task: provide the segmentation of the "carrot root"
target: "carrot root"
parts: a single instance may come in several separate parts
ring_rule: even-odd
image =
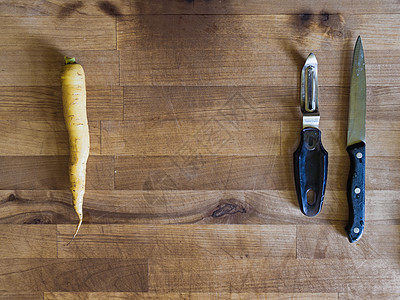
[[[68,246],[75,238],[82,224],[83,220],[80,216],[79,221],[79,222],[76,229],[74,234],[72,238],[67,244],[66,246]]]
[[[70,184],[70,189],[72,193],[72,197],[73,205],[79,219],[79,223],[71,240],[68,245],[74,240],[83,222],[83,200],[85,191],[86,173],[86,164],[88,159],[90,148],[90,141],[89,132],[86,109],[86,88],[84,71],[81,65],[76,63],[75,58],[68,57],[64,57],[65,63],[61,74],[64,117],[69,136],[70,154],[69,170]]]

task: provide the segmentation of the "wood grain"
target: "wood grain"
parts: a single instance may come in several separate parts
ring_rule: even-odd
[[[398,109],[399,111],[398,101],[396,101],[400,92],[400,88],[397,86],[389,86],[387,87],[379,87],[367,88],[367,120],[379,120],[383,121],[388,119],[393,120],[397,120],[399,114]],[[385,122],[387,127],[391,123],[389,122]]]
[[[384,157],[388,158],[399,157],[400,143],[400,122],[393,120],[390,123],[380,120],[370,120],[366,121],[366,142],[368,154],[372,157]],[[349,156],[346,150],[347,144],[347,121],[335,120],[331,120],[323,118],[320,122],[321,137],[323,146],[327,149],[330,156]],[[281,121],[281,154],[290,154],[295,151],[299,143],[302,125],[300,120],[296,121]],[[382,151],[382,145],[386,145],[384,151]]]
[[[43,293],[39,292],[0,292],[0,299],[3,300],[15,299],[16,300],[42,300],[44,296],[43,297]]]
[[[123,15],[137,14],[140,15],[144,14],[148,15],[157,14],[230,14],[234,15],[259,14],[263,15],[268,14],[297,14],[301,15],[310,13],[325,15],[341,13],[364,14],[373,14],[380,13],[393,14],[399,10],[399,3],[395,0],[368,0],[361,3],[357,2],[353,3],[344,0],[322,3],[321,1],[313,0],[305,2],[300,2],[293,0],[287,0],[279,2],[271,2],[265,3],[258,0],[250,0],[245,3],[239,0],[223,1],[216,1],[198,0],[194,3],[191,1],[185,1],[151,2],[144,0],[125,1],[121,0],[105,1],[100,2],[95,0],[89,0],[84,2],[69,2],[66,0],[54,0],[50,1],[44,0],[33,2],[25,0],[15,0],[13,4],[5,3],[0,4],[0,15],[11,16],[57,16],[61,18],[65,18],[78,15],[101,16],[108,15],[112,17]]]
[[[0,68],[0,299],[396,299],[400,297],[400,196],[400,143],[400,59],[399,27],[400,3],[396,0],[335,1],[183,0],[155,1],[140,0],[36,1],[17,0],[0,2],[0,28],[2,35]],[[293,153],[298,146],[302,120],[299,99],[300,71],[310,51],[318,58],[320,127],[324,146],[329,154],[328,182],[322,211],[316,217],[308,218],[300,212],[293,179]],[[351,65],[354,43],[358,35],[362,36],[365,53],[367,78],[366,153],[366,224],[364,236],[353,245],[348,242],[344,229],[348,220],[348,206],[346,193],[349,159],[346,151]],[[76,239],[67,247],[77,223],[69,189],[68,170],[68,139],[62,113],[60,73],[66,55],[75,57],[86,72],[88,118],[90,123],[91,153],[88,164],[83,225]]]
[[[394,300],[399,298],[400,297],[400,293],[377,293],[375,294],[359,292],[355,292],[351,293],[339,293],[339,299],[342,300],[346,300],[360,298],[368,300],[376,299],[389,300]]]
[[[0,171],[0,188],[3,189],[69,189],[68,166],[69,156],[0,156],[0,164],[2,167]],[[86,184],[88,189],[112,189],[114,185],[114,158],[109,156],[90,156],[87,165],[87,180]],[[35,170],[33,177],[31,170]]]
[[[44,45],[43,40],[51,40],[51,46],[58,49],[71,50],[111,50],[115,49],[116,42],[115,21],[106,16],[102,17],[91,17],[85,16],[62,19],[55,16],[43,17],[0,17],[0,29],[4,42],[0,46],[0,50],[20,50],[21,48],[30,49],[42,49]],[[79,23],[85,23],[81,30],[74,30]]]
[[[304,52],[293,56],[293,51],[276,52],[272,50],[241,50],[233,49],[229,50],[167,49],[151,49],[149,50],[121,50],[121,85],[166,86],[264,86],[270,85],[294,87],[298,86],[300,70],[308,53]],[[366,73],[375,75],[367,77],[367,85],[374,86],[385,86],[396,85],[397,80],[400,76],[398,65],[400,50],[383,51],[373,50],[366,50],[365,54],[368,60],[366,67]],[[316,53],[318,60],[324,62],[319,68],[319,85],[324,86],[337,86],[350,85],[350,70],[352,55],[352,51],[335,51],[321,50]],[[373,71],[379,69],[379,74]]]
[[[363,237],[357,243],[357,247],[355,247],[343,238],[345,234],[344,228],[336,228],[336,230],[332,230],[332,226],[308,225],[301,225],[297,226],[297,258],[304,259],[317,259],[340,258],[345,258],[350,259],[354,257],[362,259],[378,259],[383,257],[389,259],[400,259],[400,245],[397,239],[400,229],[399,225],[378,225],[370,224],[365,230]],[[384,243],[388,240],[392,241],[389,243]]]
[[[69,222],[71,223],[76,222],[77,218],[73,209],[71,195],[69,189],[63,190],[24,190],[20,191],[10,190],[0,190],[1,198],[0,202],[2,209],[0,209],[1,218],[0,219],[2,224],[53,224]]]
[[[2,51],[3,55],[0,58],[0,64],[2,67],[0,70],[0,75],[2,79],[1,86],[10,87],[18,87],[22,86],[26,87],[35,86],[61,86],[60,74],[63,63],[63,56],[73,56],[84,67],[87,85],[92,86],[101,86],[104,88],[119,84],[119,61],[118,52],[114,50],[101,51],[91,50],[83,51],[85,50],[60,50],[44,42],[43,49],[39,50],[32,50],[28,48],[22,48],[18,51],[14,50],[6,50]]]
[[[77,292],[78,291],[86,292],[107,291],[111,292],[116,291],[147,291],[148,264],[146,260],[140,260],[130,259],[126,260],[110,259],[52,259],[0,259],[0,285],[3,291],[10,292],[14,291],[23,292],[28,292],[32,291],[36,292],[53,291]]]
[[[211,292],[198,292],[162,293],[152,292],[140,293],[142,292],[134,293],[102,293],[104,292],[96,293],[83,293],[85,292],[76,293],[60,292],[52,293],[44,292],[44,300],[68,299],[69,300],[89,299],[90,300],[94,299],[98,300],[117,299],[165,299],[169,300],[178,299],[191,299],[195,300],[208,299],[216,300],[217,299],[227,299],[240,300],[253,299],[260,300],[264,299],[279,300],[289,299],[298,300],[313,300],[324,299],[331,300],[338,299],[338,295],[335,293],[264,293],[260,292],[246,293],[233,293]],[[390,298],[382,298],[386,300]]]
[[[63,121],[61,89],[58,87],[0,87],[0,120],[46,121]],[[87,86],[87,112],[89,121],[110,120],[123,120],[123,90],[119,86],[97,87]]]
[[[365,36],[364,42],[368,50],[399,50],[399,37],[394,29],[399,26],[400,22],[397,14],[356,15],[340,14],[309,14],[307,18],[297,15],[285,15],[163,15],[122,17],[118,18],[118,49],[154,50],[163,49],[196,50],[200,49],[207,50],[232,50],[267,51],[273,49],[277,52],[285,52],[289,45],[301,45],[315,51],[328,49],[338,51],[351,50],[353,41],[358,35]]]
[[[139,190],[170,189],[198,190],[207,189],[236,189],[240,190],[253,189],[259,190],[263,189],[282,190],[294,188],[292,160],[292,155],[282,156],[259,156],[255,157],[235,156],[183,156],[155,157],[120,156],[116,158],[115,188]],[[380,156],[367,158],[367,165],[370,171],[366,173],[366,188],[374,190],[398,190],[397,179],[400,176],[397,171],[400,166],[400,159]],[[329,188],[334,187],[345,191],[348,179],[342,175],[343,170],[348,169],[349,162],[347,157],[330,157],[331,165],[328,171],[329,180],[327,184]],[[192,150],[183,148],[183,152],[187,153]],[[384,172],[387,176],[381,176]],[[297,145],[293,149],[293,153]]]
[[[172,121],[202,121],[206,120],[223,121],[229,120],[233,122],[266,120],[281,121],[285,124],[289,121],[298,120],[297,126],[301,127],[301,114],[299,104],[299,92],[297,87],[284,87],[274,86],[256,87],[238,86],[224,87],[181,87],[177,86],[157,87],[134,87],[126,86],[124,90],[124,120],[155,122]],[[398,121],[400,106],[397,100],[400,95],[400,88],[392,86],[385,87],[377,86],[367,86],[367,114],[368,128],[373,124],[382,123],[380,129],[388,131],[400,128],[394,121]],[[347,120],[349,96],[349,87],[327,87],[319,87],[319,108],[321,116],[321,126],[325,126],[325,129],[335,129],[327,126],[341,124],[341,130],[347,130]],[[324,123],[328,121],[344,121],[335,123]],[[387,119],[394,120],[390,123],[382,121]]]
[[[0,121],[0,131],[5,133],[3,134],[4,139],[0,141],[0,155],[6,156],[11,153],[22,156],[33,155],[37,156],[42,155],[69,155],[69,144],[68,133],[64,121],[57,122],[47,121],[12,121]],[[100,122],[95,122],[89,121],[90,143],[90,150],[93,155],[100,154]]]
[[[271,85],[295,87],[298,83],[300,62],[297,67],[290,54],[283,52],[252,50],[204,50],[192,49],[188,50],[172,49],[152,50],[121,50],[121,85],[164,86],[267,86]],[[331,76],[321,76],[320,85],[340,85],[342,79],[338,74],[344,74],[344,70],[340,66],[339,61],[351,60],[350,51],[338,54],[334,57],[327,52],[318,54],[325,62],[325,66],[330,69]],[[348,82],[349,78],[345,76],[344,80]],[[308,54],[304,52],[304,59]]]
[[[366,173],[366,182],[367,188],[375,190],[396,189],[396,183],[400,175],[398,171],[400,166],[400,162],[397,158],[373,157],[367,161],[368,168],[373,171]],[[383,173],[386,176],[382,176]]]
[[[195,154],[192,149],[186,147],[179,151],[184,154],[179,156],[155,157],[117,156],[115,163],[115,189],[147,190],[207,190],[211,189],[222,190],[230,189],[239,190],[254,189],[258,190],[262,189],[283,190],[294,186],[293,179],[289,171],[290,163],[281,156],[203,156]],[[191,157],[186,153],[193,153]]]
[[[57,258],[57,246],[55,242],[56,236],[56,225],[22,225],[0,224],[0,254],[1,258]]]
[[[229,121],[233,122],[246,121],[271,121],[292,120],[300,117],[298,89],[290,87],[286,88],[270,86],[264,87],[183,87],[179,86],[155,87],[136,87],[126,86],[124,90],[124,120],[130,120],[148,122],[176,121],[178,124],[183,121]],[[334,99],[329,100],[336,103],[338,97],[335,93]]]
[[[195,155],[245,155],[249,156],[264,155],[280,155],[280,122],[272,121],[257,122],[243,121],[237,122],[208,120],[201,122],[187,122],[167,121],[156,123],[139,122],[129,121],[105,121],[101,123],[102,137],[102,154],[153,156],[191,155],[195,152]]]
[[[311,224],[340,225],[329,229],[341,232],[346,223],[348,216],[347,200],[345,191],[327,191],[323,208],[320,214],[314,218],[305,219],[298,209],[297,199],[294,191],[254,190],[247,191],[233,190],[194,191],[172,190],[148,190],[144,191],[126,190],[87,190],[84,203],[85,223],[92,224],[257,224],[309,225]],[[75,224],[77,219],[73,210],[69,190],[32,190],[2,190],[0,194],[0,224]],[[382,191],[367,191],[366,217],[370,224],[391,225],[400,225],[400,216],[398,191]]]
[[[176,190],[182,189],[187,190],[227,189],[238,190],[285,190],[294,188],[292,156],[298,144],[294,144],[292,153],[284,156],[226,156],[216,155],[210,156],[196,155],[191,148],[184,147],[181,151],[184,155],[163,157],[157,156],[153,157],[121,156],[116,157],[115,189],[125,190],[155,190],[159,189]],[[346,189],[347,178],[339,176],[343,169],[347,169],[349,164],[348,157],[331,157],[334,162],[328,171],[329,180],[327,184],[329,188]],[[385,189],[395,189],[399,188],[391,183],[390,179],[376,177],[369,178],[368,184],[373,189],[385,182]],[[378,159],[371,158],[370,166],[381,169],[384,164],[396,163],[400,161],[382,157]],[[186,153],[194,153],[187,156]]]
[[[350,292],[360,290],[368,294],[381,292],[396,293],[400,292],[398,281],[400,274],[398,260],[382,259],[353,259],[325,259],[313,260],[291,259],[280,260],[274,259],[208,259],[204,261],[197,259],[150,260],[149,291],[160,292],[174,292],[179,291],[194,292],[206,290],[210,292],[244,292],[256,290],[260,292],[307,292],[311,290],[315,293],[324,292]],[[285,278],[292,278],[286,281]]]
[[[58,235],[58,258],[82,258],[90,256],[94,258],[117,258],[124,259],[136,258],[140,259],[149,258],[166,259],[204,257],[216,257],[237,259],[248,258],[269,258],[273,257],[282,258],[296,258],[296,242],[294,225],[281,226],[277,225],[192,225],[169,226],[161,225],[156,226],[150,225],[114,225],[110,226],[96,225],[84,227],[79,237],[67,247],[62,247],[70,240],[74,227],[69,225],[57,225]]]

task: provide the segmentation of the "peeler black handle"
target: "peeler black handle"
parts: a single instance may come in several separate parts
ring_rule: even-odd
[[[309,127],[302,130],[300,143],[298,148],[294,154],[294,173],[297,196],[300,208],[303,214],[307,216],[315,216],[320,212],[323,203],[326,185],[328,168],[328,154],[321,142],[321,131],[316,128]]]

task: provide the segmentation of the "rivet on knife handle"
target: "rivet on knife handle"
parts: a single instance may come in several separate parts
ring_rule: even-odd
[[[350,157],[350,169],[347,188],[347,194],[349,210],[349,219],[346,228],[347,234],[350,242],[354,242],[360,239],[363,233],[365,224],[365,168],[366,156],[365,151],[366,147],[365,140],[366,96],[366,79],[364,53],[361,38],[358,37],[354,50],[352,68],[350,91],[347,140],[347,151]]]
[[[311,217],[317,215],[321,210],[324,198],[327,178],[328,162],[328,153],[324,148],[321,141],[321,131],[318,129],[320,116],[318,109],[318,78],[317,73],[318,67],[315,55],[311,53],[308,57],[302,70],[301,79],[301,108],[303,115],[303,129],[301,132],[301,139],[298,148],[294,154],[294,173],[297,196],[300,208],[303,214]]]

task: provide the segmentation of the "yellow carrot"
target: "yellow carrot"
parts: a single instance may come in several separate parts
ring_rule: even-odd
[[[81,226],[83,219],[83,199],[85,191],[86,171],[86,165],[89,154],[90,145],[88,123],[86,109],[86,95],[85,76],[84,71],[81,65],[76,63],[74,58],[65,57],[65,64],[61,73],[63,108],[65,121],[69,136],[70,157],[69,168],[70,187],[72,194],[74,208],[78,216],[79,221],[73,237],[71,241],[75,238]]]

